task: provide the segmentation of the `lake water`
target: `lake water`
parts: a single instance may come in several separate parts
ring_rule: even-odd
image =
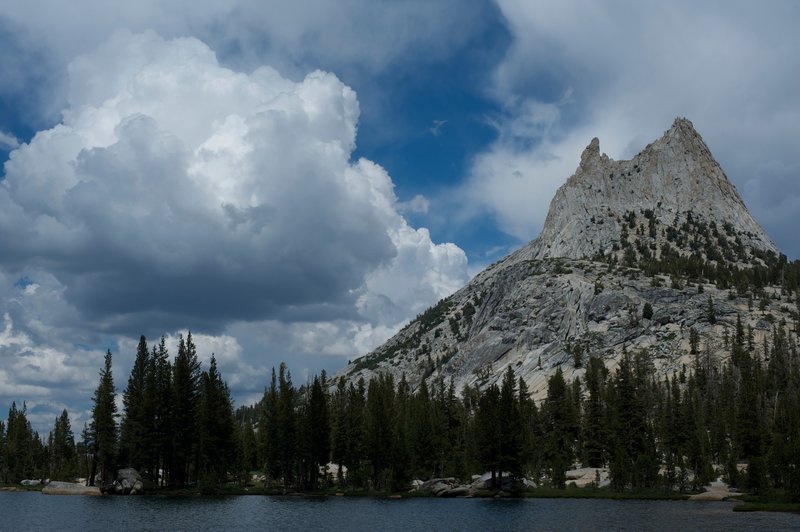
[[[241,496],[224,498],[114,497],[46,496],[35,492],[21,493],[0,492],[0,530],[193,530],[366,530],[383,532],[395,530],[647,530],[800,530],[800,515],[773,513],[737,513],[732,511],[733,503],[682,501],[631,501],[560,499],[495,500],[491,499],[419,499],[397,500],[334,497],[323,499],[292,497]]]

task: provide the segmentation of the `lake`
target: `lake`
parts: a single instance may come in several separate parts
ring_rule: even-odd
[[[513,500],[475,499],[418,499],[396,500],[368,498],[321,498],[246,496],[214,498],[186,497],[110,497],[46,496],[36,492],[16,493],[0,492],[0,529],[7,530],[227,530],[378,530],[382,532],[394,530],[642,530],[800,530],[800,515],[761,512],[739,513],[732,511],[733,503],[688,501],[646,501],[579,499],[535,499]]]

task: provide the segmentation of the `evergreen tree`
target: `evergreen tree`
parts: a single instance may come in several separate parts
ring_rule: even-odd
[[[412,461],[412,446],[410,436],[411,414],[411,395],[409,387],[404,374],[398,384],[396,395],[392,430],[394,435],[390,462],[391,476],[391,489],[394,491],[407,490],[411,479]]]
[[[589,467],[600,468],[605,464],[608,449],[607,420],[605,409],[605,391],[608,372],[600,358],[590,357],[586,374],[586,385],[588,390],[583,425],[583,433],[585,461]]]
[[[574,454],[574,443],[578,426],[578,421],[571,397],[560,367],[548,381],[548,391],[543,410],[548,436],[545,445],[545,457],[547,465],[551,471],[551,478],[554,486],[563,489],[565,485],[565,473],[572,461]]]
[[[343,467],[347,452],[348,436],[347,404],[348,398],[346,383],[345,379],[339,379],[336,390],[333,397],[331,418],[332,420],[332,440],[331,449],[332,459],[337,465],[337,481],[340,485],[344,483],[344,476]]]
[[[276,414],[276,421],[277,431],[276,435],[278,447],[277,456],[280,466],[279,470],[285,487],[293,484],[296,473],[295,468],[297,457],[297,447],[298,443],[297,434],[298,430],[295,412],[296,406],[296,391],[292,383],[291,376],[285,364],[281,363],[279,369],[278,390]]]
[[[93,469],[97,468],[104,485],[114,481],[117,451],[117,435],[116,416],[117,412],[115,400],[116,391],[113,380],[112,371],[112,355],[109,349],[105,355],[103,368],[100,372],[100,381],[93,397],[92,421],[90,427],[90,431],[93,448]],[[94,469],[89,482],[91,486],[94,482]]]
[[[202,372],[200,381],[197,440],[198,456],[198,482],[205,489],[214,489],[226,481],[228,470],[234,465],[235,451],[234,418],[229,389],[218,372],[215,356],[212,354],[208,371]]]
[[[50,459],[50,464],[49,475],[51,479],[68,481],[76,475],[76,453],[74,437],[71,427],[68,413],[65,408],[59,417],[55,420],[54,427],[49,438],[48,444]]]
[[[312,490],[316,490],[318,486],[318,475],[320,466],[326,466],[330,458],[330,441],[331,437],[328,398],[319,377],[315,376],[311,388],[309,396],[306,421],[309,438],[309,452],[310,461],[309,474],[309,486]]]
[[[172,394],[172,459],[171,478],[175,485],[186,485],[189,481],[192,468],[196,464],[197,452],[197,408],[200,382],[200,364],[197,359],[196,350],[189,332],[185,341],[182,334],[179,339],[178,352],[173,365]]]
[[[276,371],[272,368],[270,387],[266,388],[262,400],[261,414],[259,424],[259,432],[261,452],[265,473],[270,481],[281,478],[280,444],[278,426],[278,392]]]
[[[146,445],[144,438],[149,428],[145,403],[146,395],[147,374],[150,355],[145,337],[141,335],[134,363],[123,398],[123,417],[120,429],[120,463],[141,470],[145,462]]]
[[[165,485],[169,479],[172,460],[172,405],[173,401],[172,368],[170,361],[165,339],[162,335],[159,344],[153,346],[148,362],[145,378],[145,391],[144,396],[143,415],[146,425],[144,432],[141,437],[145,459],[145,465],[149,480]]]
[[[7,419],[5,445],[5,462],[6,466],[4,482],[9,483],[17,483],[26,478],[33,478],[36,472],[35,461],[35,454],[38,437],[33,431],[27,417],[27,406],[24,402],[22,409],[17,409],[16,403],[12,402]]]
[[[524,448],[523,419],[516,393],[516,380],[513,369],[510,365],[504,375],[500,393],[499,409],[500,413],[500,449],[499,466],[500,472],[507,471],[514,477],[522,477],[524,460],[523,453]]]
[[[501,446],[500,407],[500,391],[496,384],[492,384],[479,396],[476,418],[476,437],[477,459],[483,470],[491,472],[492,488],[499,489],[500,485],[498,476],[501,472]]]
[[[393,417],[395,394],[393,378],[387,374],[381,373],[378,377],[371,380],[368,388],[366,409],[367,419],[367,446],[369,459],[372,467],[372,481],[376,489],[383,489],[387,487],[389,468],[391,464],[393,443],[395,437]]]
[[[0,420],[0,482],[7,482],[8,474],[7,451],[7,438],[6,433],[5,426],[2,420]]]

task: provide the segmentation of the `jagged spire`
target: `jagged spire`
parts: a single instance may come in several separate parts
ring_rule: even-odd
[[[745,246],[766,251],[777,251],[773,244],[747,210],[739,195],[690,121],[679,116],[660,139],[650,144],[630,160],[615,161],[600,153],[599,140],[595,137],[583,151],[578,169],[557,192],[551,203],[544,227],[539,237],[520,252],[520,258],[566,257],[576,259],[594,257],[599,253],[620,252],[625,232],[619,218],[627,212],[652,212],[663,227],[674,224],[676,219],[683,219],[689,211],[709,222],[730,224]]]

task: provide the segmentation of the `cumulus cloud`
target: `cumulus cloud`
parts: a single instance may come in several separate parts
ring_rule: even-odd
[[[288,307],[310,319],[351,312],[367,277],[405,260],[405,244],[426,250],[419,258],[441,262],[445,277],[461,275],[452,260],[452,248],[439,254],[426,231],[414,232],[398,212],[391,179],[379,166],[364,160],[351,163],[359,112],[356,94],[331,74],[315,71],[296,84],[267,66],[245,75],[220,67],[211,49],[195,39],[164,40],[154,33],[134,34],[122,31],[95,53],[78,59],[70,65],[70,104],[60,125],[40,133],[10,155],[0,196],[0,229],[7,243],[5,265],[46,267],[66,288],[64,297],[100,329],[131,334],[146,324],[160,321],[166,331],[190,323],[221,328],[230,320],[279,316]],[[431,277],[429,284],[439,291],[441,280]]]
[[[798,14],[798,5],[782,1],[767,9],[744,2],[701,5],[689,2],[632,5],[616,3],[598,4],[576,1],[558,3],[497,0],[513,39],[504,59],[496,68],[489,91],[505,111],[497,117],[498,141],[475,159],[465,193],[477,211],[493,213],[505,230],[525,241],[535,236],[545,216],[546,204],[558,185],[574,171],[581,150],[594,135],[600,138],[601,150],[616,158],[628,158],[666,130],[676,116],[687,116],[694,123],[754,213],[782,248],[797,256],[800,250],[784,229],[794,221],[771,219],[772,204],[763,201],[749,182],[754,179],[769,189],[779,182],[789,182],[788,195],[800,199],[800,183],[785,172],[779,179],[774,168],[792,168],[796,159],[792,140],[797,138],[800,98],[793,89],[800,81],[797,53],[800,38],[791,24]]]
[[[119,31],[103,46],[69,64],[70,94],[61,123],[38,134],[11,152],[0,188],[0,238],[4,243],[3,269],[7,284],[26,279],[17,289],[16,308],[25,337],[24,346],[9,336],[6,343],[15,345],[13,372],[20,383],[37,372],[47,372],[62,382],[73,382],[86,372],[58,350],[48,350],[55,328],[76,343],[93,344],[112,337],[130,361],[139,332],[153,337],[192,327],[204,357],[214,351],[232,383],[255,387],[247,377],[263,370],[225,330],[234,323],[312,324],[300,338],[302,351],[357,356],[363,347],[374,345],[411,316],[458,288],[466,279],[466,255],[453,244],[434,244],[426,228],[413,229],[402,216],[391,178],[381,166],[364,159],[352,161],[359,115],[357,95],[334,75],[316,70],[295,83],[266,65],[246,74],[221,67],[212,49],[194,38],[165,39],[155,33]]]

